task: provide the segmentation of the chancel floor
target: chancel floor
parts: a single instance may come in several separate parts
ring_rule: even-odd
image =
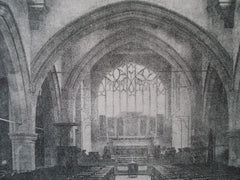
[[[127,176],[116,176],[115,180],[129,180],[127,179],[136,180],[151,180],[151,177],[149,176],[144,175],[140,175],[135,178],[131,178]]]

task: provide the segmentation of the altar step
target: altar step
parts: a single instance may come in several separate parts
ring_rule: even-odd
[[[121,165],[126,165],[133,161],[137,163],[139,165],[147,165],[147,161],[148,163],[147,157],[134,157],[132,160],[132,157],[128,157],[122,156],[120,157],[118,157],[117,160],[118,164]]]
[[[118,175],[128,175],[128,166],[117,166],[116,171],[115,169],[115,174]],[[146,166],[140,166],[142,165],[138,166],[138,175],[148,175],[149,173],[148,167]]]

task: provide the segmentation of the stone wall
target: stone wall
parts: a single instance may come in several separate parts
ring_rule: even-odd
[[[8,135],[9,131],[9,122],[5,122],[1,120],[0,121],[0,161],[1,165],[5,160],[9,168],[10,167],[11,167],[12,162],[11,141]],[[0,78],[0,118],[7,120],[9,119],[9,99],[8,82],[6,78]]]

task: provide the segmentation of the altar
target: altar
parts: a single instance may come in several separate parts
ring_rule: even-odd
[[[124,164],[130,163],[133,158],[135,162],[141,163],[146,163],[147,160],[149,155],[150,155],[153,144],[153,137],[119,137],[117,138],[111,138],[110,141],[111,150],[114,157],[119,163]]]
[[[114,137],[110,138],[110,143],[111,141],[112,146],[141,146],[147,146],[147,147],[152,145],[153,143],[154,138],[152,137],[146,137],[132,136],[128,136],[126,137]]]
[[[106,133],[107,148],[110,148],[110,152],[113,158],[118,159],[122,161],[127,163],[133,157],[143,162],[148,158],[153,156],[154,143],[163,143],[163,119],[164,119],[163,115],[157,114],[157,117],[151,117],[141,114],[143,113],[131,112],[123,112],[118,115],[119,116],[108,118],[102,115],[100,117],[101,133],[99,133],[103,135],[103,138]]]

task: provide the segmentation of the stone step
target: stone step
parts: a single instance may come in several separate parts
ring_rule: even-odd
[[[124,166],[120,165],[122,166],[118,166],[116,169],[115,174],[120,175],[128,175],[128,166],[126,165]],[[150,174],[148,172],[148,167],[146,166],[138,166],[138,175],[146,175]]]
[[[132,162],[132,158],[126,157],[118,157],[117,160],[118,164],[127,164],[131,162]],[[147,158],[141,157],[137,158],[134,158],[133,161],[137,163],[142,165],[143,164],[147,164]]]

